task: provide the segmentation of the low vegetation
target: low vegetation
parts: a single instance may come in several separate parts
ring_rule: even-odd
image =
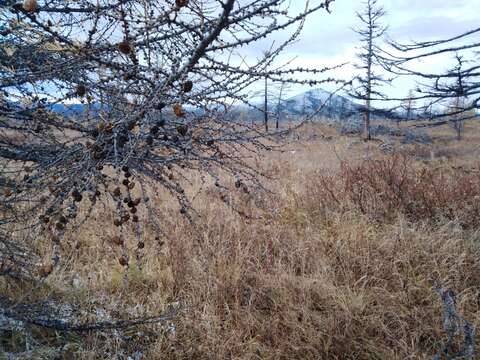
[[[200,216],[193,225],[177,214],[175,202],[160,192],[150,199],[168,221],[164,229],[167,241],[155,241],[155,231],[147,230],[141,237],[148,251],[135,250],[139,239],[126,238],[127,248],[138,255],[125,271],[118,262],[119,246],[108,236],[115,231],[105,226],[105,215],[100,212],[77,232],[66,237],[61,250],[72,255],[40,285],[27,294],[21,283],[14,286],[1,283],[1,291],[13,298],[50,296],[64,306],[57,314],[68,313],[68,303],[79,309],[89,309],[104,319],[163,312],[175,314],[159,325],[143,325],[119,331],[67,333],[31,327],[3,335],[2,345],[6,352],[23,350],[26,358],[62,358],[95,359],[100,358],[131,359],[293,359],[430,359],[438,353],[447,339],[442,323],[443,303],[435,291],[436,286],[451,290],[455,295],[457,311],[472,325],[479,325],[480,261],[478,222],[480,187],[478,164],[471,160],[460,168],[456,164],[466,161],[466,157],[424,159],[414,156],[415,146],[396,146],[394,155],[384,155],[374,142],[362,143],[347,137],[321,135],[332,130],[311,126],[299,133],[300,142],[286,152],[269,154],[257,163],[271,179],[271,193],[240,193],[235,195],[241,215],[226,206],[223,200],[214,201],[217,191],[213,185],[198,195],[194,204]],[[451,349],[459,351],[464,339],[460,331]],[[48,256],[47,244],[37,243],[38,254]],[[470,146],[475,133],[461,141]],[[198,189],[191,184],[187,191],[194,195]],[[459,149],[459,142],[452,140],[451,146]],[[36,351],[27,351],[34,342]]]
[[[392,2],[386,12],[380,0],[364,0],[352,6],[333,0],[294,2],[287,0],[21,0],[5,0],[0,7],[0,359],[116,359],[474,359],[480,306],[479,229],[480,202],[479,93],[479,28],[473,27],[435,39],[413,26],[394,29],[387,35],[388,23],[401,25],[406,12]],[[356,41],[343,35],[349,11],[357,13]],[[329,41],[312,41],[321,29],[305,25],[315,15],[313,23],[328,26]],[[457,9],[461,23],[470,13],[466,4]],[[300,47],[302,29],[314,31]],[[422,16],[414,21],[436,26]],[[335,29],[335,12],[342,16]],[[349,50],[356,46],[356,60]]]

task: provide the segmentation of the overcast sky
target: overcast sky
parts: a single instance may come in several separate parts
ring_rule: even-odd
[[[413,39],[420,41],[450,37],[480,26],[479,20],[480,0],[379,0],[378,3],[382,5],[387,12],[384,21],[389,27],[388,36],[399,42],[408,42]],[[355,15],[355,11],[362,11],[362,0],[336,0],[331,7],[332,13],[319,12],[309,17],[298,42],[289,47],[281,57],[282,61],[296,57],[295,65],[319,68],[328,65],[355,61],[356,46],[358,46],[357,35],[351,30],[359,23]],[[444,70],[445,66],[452,63],[450,54],[449,58],[439,57],[432,59],[421,65],[431,71]],[[388,90],[392,96],[404,96],[415,84],[405,79],[395,82],[395,88]],[[304,5],[304,1],[294,0],[291,5],[299,9]],[[339,72],[344,76],[353,72],[353,68],[347,67]],[[292,92],[301,92],[306,89],[296,87]]]

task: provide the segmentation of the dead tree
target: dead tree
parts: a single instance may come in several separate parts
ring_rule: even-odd
[[[407,121],[412,120],[414,113],[416,105],[416,103],[414,99],[415,95],[413,90],[409,90],[408,96],[402,104],[402,107],[404,111],[405,115],[405,120]]]
[[[448,107],[448,112],[453,113],[450,119],[450,125],[454,130],[456,134],[457,140],[461,140],[465,124],[466,117],[472,116],[472,110],[464,112],[464,110],[468,105],[468,97],[464,93],[464,89],[467,85],[464,80],[462,71],[464,67],[464,62],[463,57],[457,54],[456,57],[457,64],[453,71],[457,73],[457,77],[454,81],[453,88],[457,91],[457,96],[453,99]],[[473,112],[473,117],[475,117],[475,112]]]
[[[276,129],[278,130],[280,126],[281,117],[285,99],[284,98],[285,94],[289,89],[287,85],[287,83],[281,83],[278,92],[277,102],[276,109]]]
[[[118,252],[114,255],[122,266],[127,267],[132,263],[123,238],[132,234],[138,241],[138,252],[149,246],[140,240],[144,222],[156,228],[157,240],[162,236],[162,214],[152,207],[145,190],[150,186],[162,187],[178,201],[180,215],[192,220],[195,214],[183,186],[186,172],[199,172],[206,183],[217,184],[220,199],[229,199],[221,193],[236,190],[219,181],[219,173],[232,175],[243,188],[262,186],[259,173],[241,157],[245,150],[256,151],[268,148],[264,135],[245,122],[233,121],[226,116],[231,99],[248,104],[247,90],[251,84],[262,79],[281,82],[306,83],[293,77],[300,72],[319,76],[307,83],[321,84],[332,79],[320,77],[330,69],[314,70],[287,67],[269,71],[264,70],[288,44],[296,40],[306,17],[328,9],[333,0],[308,3],[299,13],[289,9],[287,0],[202,0],[94,0],[26,0],[22,3],[9,0],[1,2],[0,21],[0,241],[0,275],[8,279],[48,277],[62,261],[60,242],[68,241],[69,234],[90,219],[94,207],[102,206],[111,212]],[[298,31],[257,60],[246,65],[241,54],[243,49],[296,24]],[[39,263],[30,251],[36,237],[49,238],[52,250],[50,260]]]
[[[452,100],[451,105],[447,111],[454,113],[449,120],[450,125],[455,132],[457,140],[461,140],[465,124],[465,120],[462,119],[462,114],[457,113],[465,107],[464,99],[459,97]]]
[[[357,56],[359,61],[355,66],[362,73],[356,77],[350,96],[365,103],[363,110],[364,126],[364,136],[366,140],[371,140],[370,124],[373,111],[371,103],[374,98],[383,97],[379,90],[379,86],[386,81],[374,70],[379,66],[378,54],[381,53],[379,41],[387,31],[387,27],[382,24],[382,19],[386,14],[383,8],[379,6],[377,0],[366,0],[363,4],[365,8],[363,12],[357,12],[357,16],[362,26],[353,30],[358,34],[361,45],[360,50]]]
[[[267,133],[269,129],[268,124],[268,79],[269,78],[265,77],[264,90],[264,122],[265,130]]]
[[[264,79],[263,88],[262,90],[253,92],[251,96],[252,99],[260,99],[262,108],[253,109],[252,121],[252,125],[254,124],[254,120],[261,115],[265,131],[268,133],[270,116],[275,118],[275,129],[279,130],[280,118],[285,101],[284,97],[290,88],[290,83],[283,81],[279,83],[272,82],[268,83],[268,79]],[[260,100],[256,100],[258,101],[260,104]]]
[[[267,106],[266,110],[268,111],[268,103],[271,107],[270,114],[274,115],[275,121],[275,128],[277,131],[280,127],[280,122],[282,114],[283,109],[285,105],[285,97],[287,93],[290,88],[290,84],[285,82],[278,83],[280,84],[274,83],[270,84],[266,92],[266,98],[268,99]]]
[[[414,119],[421,120],[430,120],[430,126],[437,126],[474,119],[480,106],[480,67],[479,58],[480,43],[478,39],[480,27],[449,38],[423,42],[417,42],[410,44],[400,44],[394,41],[390,42],[392,49],[383,52],[379,58],[383,67],[392,74],[396,76],[407,76],[416,79],[418,84],[414,97],[408,96],[414,101],[424,103],[416,114]],[[418,70],[418,61],[453,55],[456,61],[456,66],[447,68],[437,73]],[[452,103],[455,103],[456,99],[462,99],[462,105],[452,110]],[[389,99],[394,100],[405,101],[405,99]],[[441,111],[442,108],[449,111]]]

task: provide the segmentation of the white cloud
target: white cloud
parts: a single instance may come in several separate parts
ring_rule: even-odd
[[[399,42],[420,41],[449,37],[469,30],[478,27],[478,0],[386,0],[378,2],[388,11],[384,21],[389,27],[389,33],[391,38]],[[278,60],[279,63],[295,58],[293,66],[317,68],[328,66],[344,62],[355,62],[355,48],[358,44],[357,37],[352,28],[359,25],[354,12],[362,10],[362,1],[337,0],[333,3],[331,15],[322,10],[308,18],[303,31],[298,42],[288,48]],[[452,64],[451,55],[439,56],[425,60],[418,64],[418,69],[433,72],[440,72]],[[415,82],[408,79],[402,79],[395,82],[396,87],[389,90],[392,96],[402,96],[415,86]],[[339,71],[333,72],[332,76],[348,77],[354,75],[354,69],[349,66]],[[299,10],[304,4],[300,1],[292,4],[295,10]],[[250,55],[261,50],[261,46],[257,46]],[[276,37],[279,42],[285,34]],[[300,91],[306,90],[296,86]]]

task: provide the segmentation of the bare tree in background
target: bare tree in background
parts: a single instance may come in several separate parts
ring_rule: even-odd
[[[276,129],[278,130],[280,126],[280,123],[284,106],[285,106],[285,97],[290,88],[288,83],[282,82],[279,87],[277,96],[276,97],[276,112],[275,110],[276,116]]]
[[[465,115],[469,116],[472,110],[464,111],[467,106],[468,99],[465,95],[463,90],[466,85],[463,76],[464,61],[462,57],[457,54],[456,57],[457,64],[453,71],[456,72],[457,76],[453,83],[453,87],[455,91],[456,89],[457,96],[453,99],[448,107],[447,111],[453,114],[450,120],[450,126],[454,129],[456,134],[457,140],[461,140],[465,125]]]
[[[361,44],[360,51],[357,55],[359,62],[355,67],[363,73],[356,78],[350,95],[355,99],[364,101],[365,105],[363,113],[364,121],[364,138],[370,141],[371,137],[370,124],[373,111],[371,104],[372,100],[377,97],[384,98],[379,90],[379,86],[386,81],[374,70],[380,65],[378,56],[381,52],[379,42],[386,33],[387,27],[382,24],[382,19],[386,14],[383,8],[379,6],[377,0],[366,0],[363,4],[364,8],[364,12],[357,12],[357,17],[361,23],[360,27],[353,30],[358,34]]]
[[[291,11],[288,0],[169,0],[76,0],[26,0],[22,3],[2,0],[0,18],[0,182],[0,276],[35,280],[36,276],[47,277],[61,262],[60,244],[68,234],[89,219],[94,208],[101,206],[112,213],[112,223],[117,229],[116,243],[120,248],[118,262],[127,268],[131,262],[123,239],[130,233],[138,239],[138,252],[145,248],[140,236],[145,223],[155,228],[158,237],[162,237],[161,214],[150,205],[146,189],[152,184],[162,187],[178,200],[180,214],[191,219],[195,214],[185,193],[182,180],[187,172],[200,172],[205,183],[214,182],[220,191],[231,191],[227,184],[220,184],[218,173],[228,174],[244,186],[262,186],[259,175],[241,156],[245,149],[255,152],[269,147],[261,140],[266,136],[245,122],[233,121],[226,116],[232,100],[248,104],[248,87],[261,79],[279,82],[306,83],[292,78],[297,73],[324,74],[330,69],[279,68],[267,71],[278,54],[298,37],[305,17],[328,9],[333,0],[307,2],[300,12]],[[247,65],[242,56],[243,49],[279,31],[296,27],[290,38],[273,48],[255,63]],[[52,248],[51,261],[39,263],[30,250],[37,236],[49,238]],[[12,310],[9,315],[25,321],[35,320]],[[66,329],[68,325],[45,321],[41,324]],[[319,78],[308,83],[321,84],[333,79]]]
[[[282,82],[278,84],[274,83],[270,84],[270,87],[265,81],[265,90],[264,94],[265,104],[264,109],[265,123],[266,131],[268,131],[268,124],[269,108],[268,110],[269,104],[274,108],[270,112],[275,118],[275,129],[279,130],[280,126],[280,122],[285,101],[285,97],[290,88],[290,83],[286,82]]]
[[[269,118],[268,109],[268,79],[269,78],[265,77],[264,88],[264,122],[265,130],[267,133],[269,129],[268,122]]]
[[[480,28],[476,28],[458,35],[445,39],[407,44],[401,44],[391,41],[392,50],[383,52],[380,61],[384,68],[396,76],[406,76],[417,79],[418,86],[413,100],[424,103],[414,118],[421,120],[431,120],[430,126],[437,126],[457,122],[461,123],[476,118],[476,112],[480,107],[480,43],[478,39]],[[456,65],[437,73],[417,70],[419,62],[429,59],[433,59],[448,55],[453,55],[456,61]],[[462,99],[462,106],[457,106],[455,110],[451,107],[457,99]],[[441,108],[450,109],[446,111],[440,111]],[[406,99],[390,99],[403,101]]]
[[[405,120],[408,121],[413,119],[414,112],[416,104],[414,91],[410,90],[408,94],[408,97],[403,101],[402,106],[405,116]]]
[[[265,90],[263,94],[264,98],[266,101],[264,109],[264,112],[268,112],[268,105],[272,108],[270,111],[270,115],[273,115],[275,119],[275,129],[279,130],[280,126],[280,122],[282,114],[283,108],[285,105],[285,97],[290,89],[290,84],[286,82],[282,82],[280,83],[273,83],[268,86]]]
[[[454,113],[449,120],[450,125],[455,132],[457,140],[461,140],[464,129],[465,124],[465,120],[462,119],[464,115],[457,113],[465,107],[465,99],[461,98],[462,97],[457,97],[451,101],[451,105],[447,110],[447,112]]]

